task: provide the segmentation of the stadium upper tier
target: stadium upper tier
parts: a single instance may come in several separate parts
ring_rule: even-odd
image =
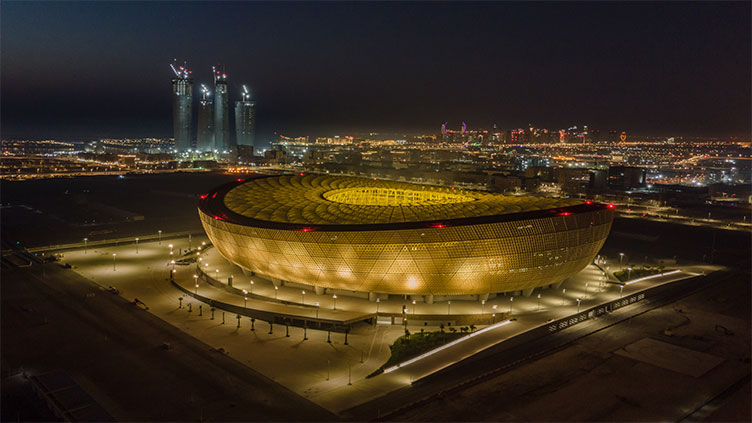
[[[420,185],[400,182],[327,175],[286,175],[284,176],[254,179],[234,187],[225,195],[224,204],[232,212],[257,220],[281,223],[320,225],[382,224],[482,217],[551,209],[582,204],[581,200],[497,195],[483,192],[462,191],[449,188]]]

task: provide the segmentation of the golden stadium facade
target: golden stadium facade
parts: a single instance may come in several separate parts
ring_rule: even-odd
[[[206,233],[221,255],[243,269],[275,279],[326,288],[375,293],[420,295],[457,295],[494,293],[526,290],[559,282],[578,272],[591,262],[609,234],[613,218],[613,206],[575,200],[502,195],[363,178],[308,174],[263,177],[233,182],[200,197],[199,214]]]

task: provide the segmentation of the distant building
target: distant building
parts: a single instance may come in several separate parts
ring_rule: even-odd
[[[229,106],[226,74],[221,72],[217,68],[213,68],[213,72],[215,87],[214,114],[214,147],[218,152],[229,151],[231,147],[229,115]]]
[[[253,148],[255,136],[255,102],[251,98],[250,93],[244,84],[242,94],[242,100],[236,101],[235,106],[236,145],[249,147]]]
[[[646,170],[643,168],[637,167],[616,166],[609,168],[608,184],[610,188],[621,189],[630,189],[645,186],[646,180]]]
[[[210,152],[215,149],[214,142],[214,105],[212,100],[210,97],[210,91],[206,86],[202,85],[201,88],[202,94],[202,98],[199,103],[197,137],[197,150],[201,152]]]
[[[557,181],[563,191],[571,193],[577,193],[584,192],[589,188],[591,177],[588,169],[580,168],[557,168],[556,173]]]
[[[521,156],[516,158],[515,159],[514,166],[516,170],[523,172],[529,167],[546,167],[550,166],[550,159],[545,157],[531,157]]]
[[[502,174],[493,174],[489,176],[488,187],[493,191],[500,192],[504,192],[515,191],[521,189],[523,185],[523,179],[517,176],[513,176]]]
[[[192,139],[192,87],[193,79],[189,76],[192,72],[184,66],[180,66],[170,65],[176,77],[172,81],[173,127],[174,131],[175,149],[179,152],[186,152],[191,149]]]
[[[524,177],[529,178],[539,178],[543,181],[554,181],[554,170],[552,167],[544,166],[530,166],[525,169]]]

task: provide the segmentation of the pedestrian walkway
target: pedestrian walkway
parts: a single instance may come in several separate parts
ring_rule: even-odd
[[[372,378],[365,377],[384,364],[390,355],[388,346],[404,332],[401,325],[360,325],[354,327],[345,345],[343,335],[296,327],[282,327],[258,321],[253,326],[249,318],[237,319],[218,310],[213,320],[208,306],[187,297],[168,280],[173,269],[172,258],[188,249],[188,238],[143,242],[137,251],[135,245],[107,246],[66,252],[63,261],[71,263],[76,271],[104,287],[113,286],[130,302],[137,298],[156,315],[215,348],[220,348],[235,358],[298,393],[335,412],[342,411],[397,389],[512,337],[591,307],[656,286],[718,269],[711,266],[696,266],[680,269],[667,269],[667,273],[625,285],[609,282],[601,270],[592,264],[557,288],[537,290],[529,297],[499,295],[486,301],[454,300],[448,302],[429,304],[398,296],[376,302],[352,296],[323,294],[288,285],[275,287],[270,281],[246,276],[212,249],[201,254],[203,270],[221,282],[232,276],[234,288],[248,291],[249,299],[199,280],[196,288],[196,265],[174,266],[173,278],[185,287],[192,287],[201,295],[237,306],[316,318],[342,319],[352,314],[401,314],[405,305],[409,331],[438,330],[436,326],[424,326],[426,316],[442,315],[454,325],[458,316],[475,316],[486,324],[476,324],[479,333],[431,355]],[[618,257],[616,262],[607,261],[606,266],[618,267]],[[193,236],[193,246],[202,241]]]

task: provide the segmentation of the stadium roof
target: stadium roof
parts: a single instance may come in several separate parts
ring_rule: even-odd
[[[245,181],[230,188],[224,196],[224,205],[232,214],[258,221],[283,224],[320,225],[377,225],[461,219],[473,219],[489,216],[517,214],[582,205],[583,201],[575,199],[560,199],[523,196],[510,196],[391,181],[339,176],[308,174],[266,177]]]

